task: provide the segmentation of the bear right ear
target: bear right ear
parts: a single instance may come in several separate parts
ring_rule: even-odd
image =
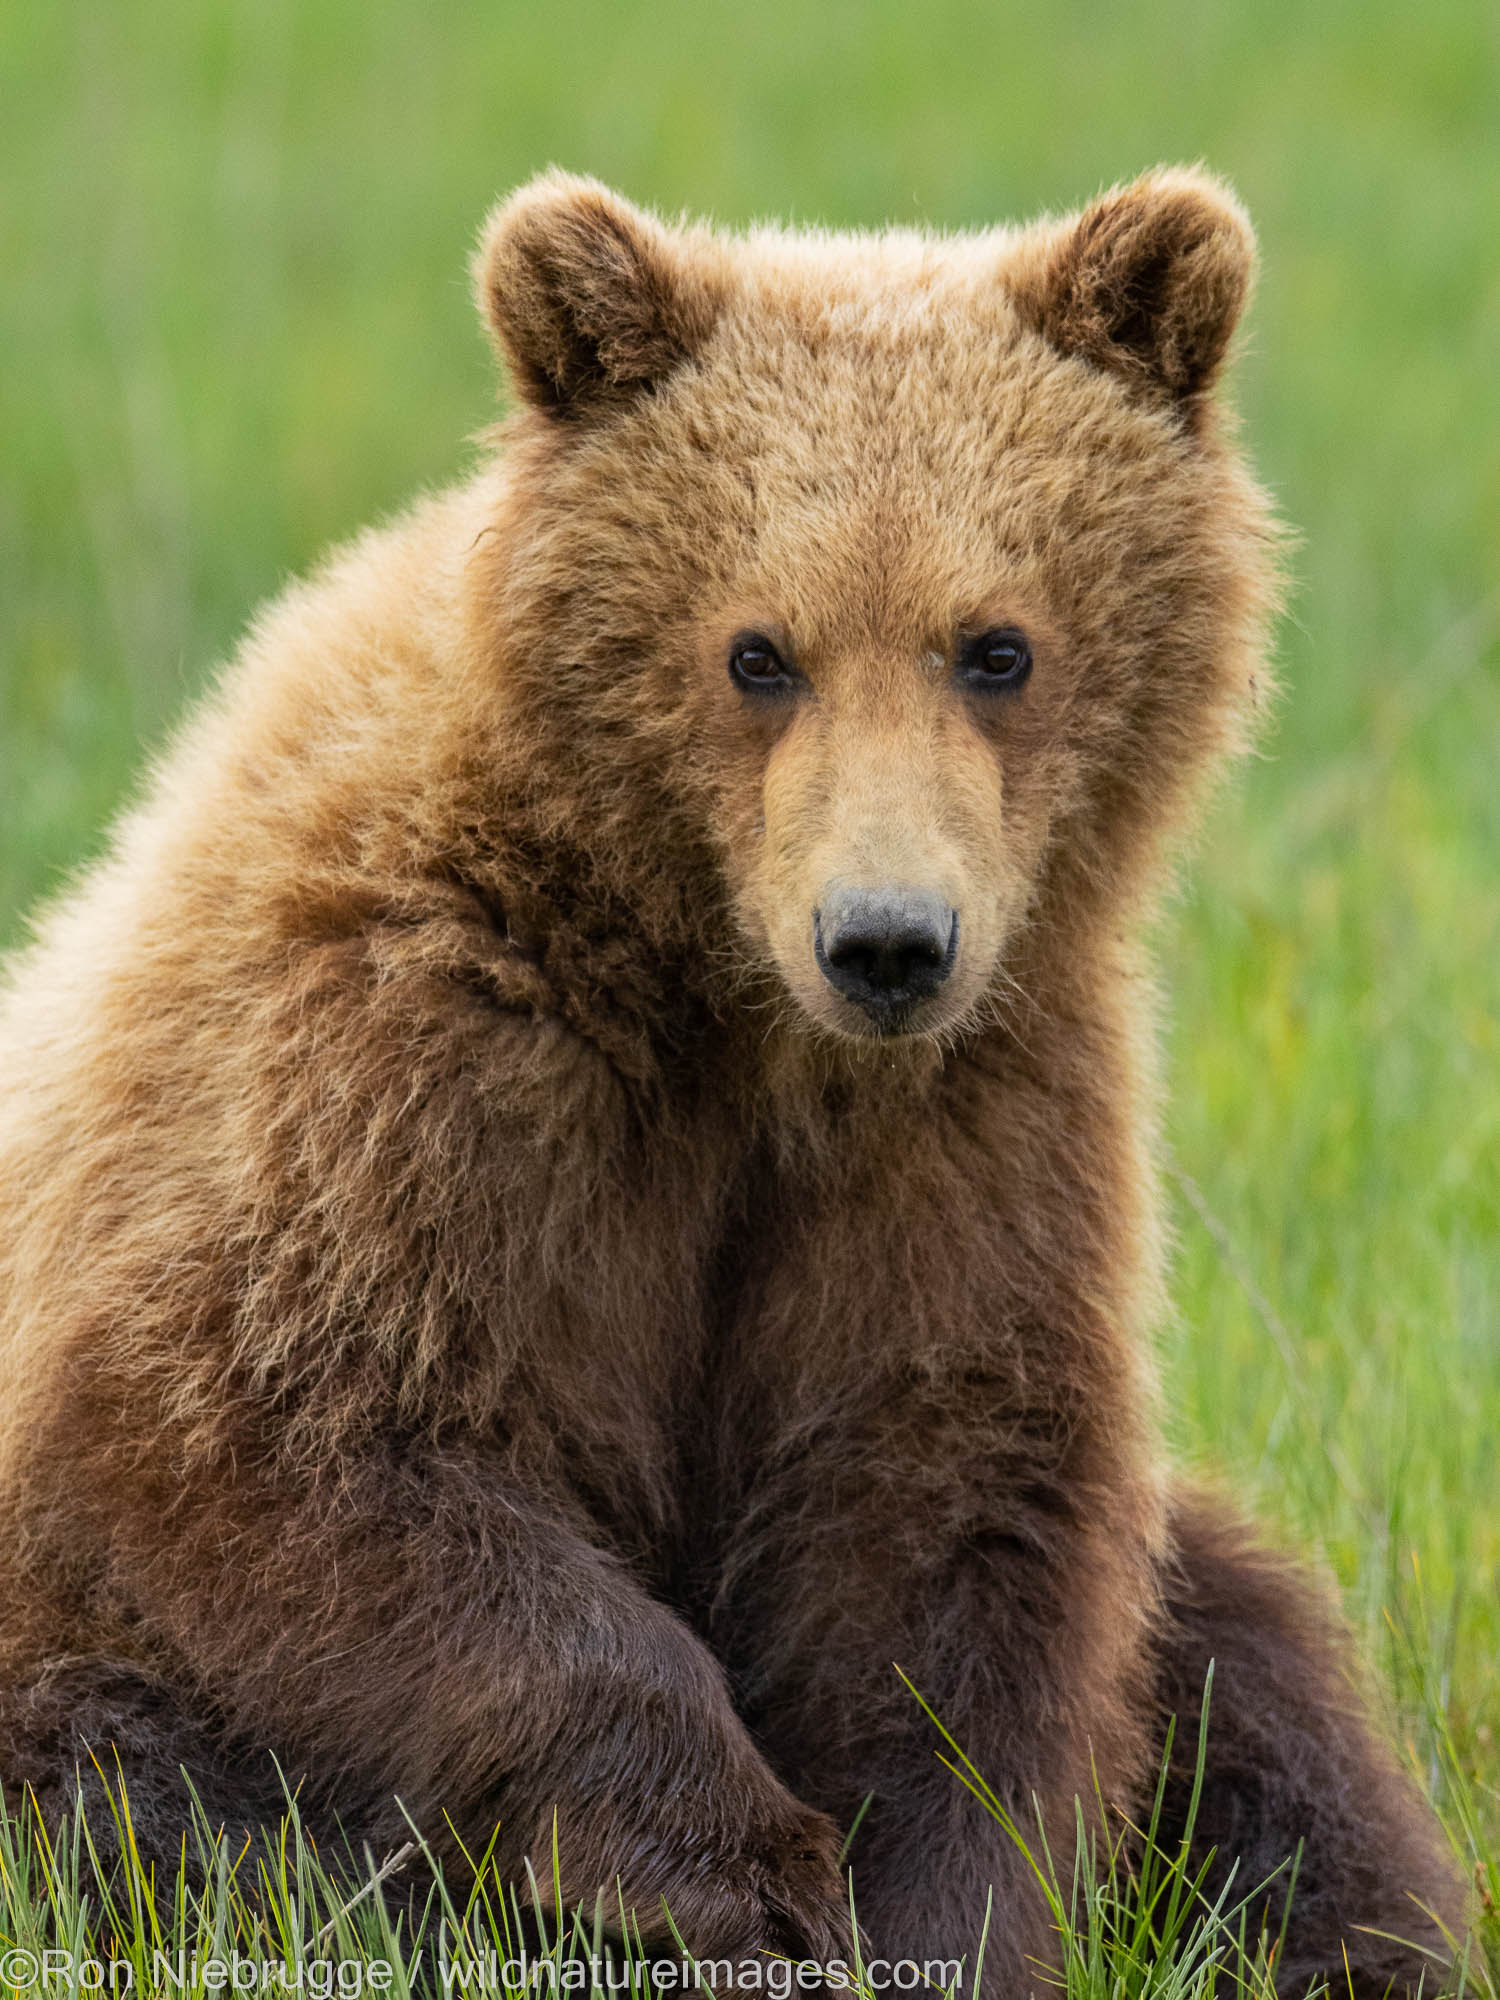
[[[619,403],[659,383],[690,356],[711,331],[718,308],[713,261],[600,184],[552,170],[498,205],[485,226],[473,269],[480,310],[520,392],[531,404],[558,419],[577,419],[601,406]]]
[[[1022,240],[1007,281],[1020,316],[1056,348],[1112,374],[1137,396],[1176,407],[1191,423],[1220,368],[1248,295],[1254,268],[1254,238],[1246,215],[1229,190],[1204,172],[1163,168],[1102,196],[1070,222]]]

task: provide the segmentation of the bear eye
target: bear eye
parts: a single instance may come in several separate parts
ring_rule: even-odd
[[[734,639],[730,646],[729,665],[731,677],[742,690],[755,693],[782,693],[791,689],[793,677],[774,644],[760,633],[744,633]]]
[[[982,690],[1013,691],[1021,687],[1029,677],[1033,664],[1031,646],[1025,635],[1015,628],[998,628],[977,635],[965,641],[960,649],[957,664],[959,677],[966,685]]]

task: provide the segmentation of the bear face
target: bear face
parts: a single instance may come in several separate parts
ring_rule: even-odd
[[[1203,770],[1240,738],[1273,591],[1273,533],[1266,504],[1222,443],[1207,396],[1249,286],[1253,241],[1234,201],[1206,178],[1165,172],[1104,198],[1078,220],[962,239],[756,235],[736,244],[702,230],[669,231],[593,184],[552,176],[515,197],[490,223],[477,265],[481,303],[527,405],[511,432],[523,502],[505,576],[504,628],[546,641],[512,663],[531,726],[604,792],[615,769],[636,799],[647,771],[660,789],[663,852],[709,858],[723,892],[721,967],[745,989],[769,966],[786,1016],[839,1038],[954,1040],[1004,1006],[1027,921],[1140,890]]]

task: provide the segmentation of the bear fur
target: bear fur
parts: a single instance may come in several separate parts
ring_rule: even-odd
[[[568,1899],[620,1882],[648,1941],[665,1941],[660,1899],[698,1952],[848,1956],[839,1838],[872,1792],[851,1856],[860,1927],[892,1958],[972,1955],[992,1884],[990,1963],[1013,1993],[1055,1955],[1044,1909],[1012,1846],[942,1766],[898,1662],[1023,1825],[1038,1807],[1065,1863],[1078,1794],[1139,1815],[1172,1712],[1190,1756],[1209,1660],[1215,1668],[1200,1839],[1247,1889],[1306,1842],[1281,1974],[1285,1991],[1350,1964],[1357,1996],[1412,1984],[1441,1940],[1462,1902],[1436,1823],[1365,1717],[1321,1592],[1166,1468],[1149,1342],[1162,1291],[1153,1168],[1152,985],[1141,932],[1207,779],[1244,739],[1263,692],[1278,533],[1211,395],[1252,275],[1251,231],[1230,193],[1199,172],[1159,171],[1066,219],[955,238],[669,228],[592,183],[548,174],[495,212],[475,266],[480,303],[521,401],[474,478],[352,546],[267,612],[112,841],[14,965],[0,1026],[0,1781],[60,1810],[93,1750],[118,1752],[146,1853],[177,1854],[186,1767],[215,1817],[238,1828],[275,1812],[273,1752],[310,1806],[378,1849],[416,1822],[546,1875],[555,1814]]]

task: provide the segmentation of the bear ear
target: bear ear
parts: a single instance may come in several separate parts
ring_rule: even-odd
[[[577,419],[600,406],[620,403],[660,382],[692,354],[712,328],[717,310],[711,260],[600,184],[552,170],[526,186],[495,208],[484,228],[473,268],[480,310],[520,392],[530,403],[558,419]]]
[[[1014,304],[1024,320],[1059,350],[1116,375],[1132,392],[1196,415],[1200,396],[1212,386],[1250,291],[1255,256],[1253,231],[1242,208],[1227,188],[1203,172],[1163,168],[1103,195],[1073,220],[1022,241],[1009,281]]]

